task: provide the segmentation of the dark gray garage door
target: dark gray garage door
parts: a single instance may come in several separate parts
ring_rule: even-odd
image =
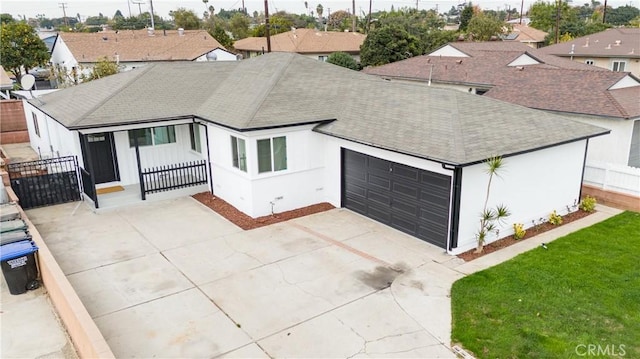
[[[447,242],[450,195],[450,177],[443,175],[397,163],[384,160],[343,148],[342,159],[343,184],[342,189],[342,206],[445,249]]]

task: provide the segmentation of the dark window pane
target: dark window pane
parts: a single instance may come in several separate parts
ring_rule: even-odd
[[[257,140],[258,156],[258,172],[261,173],[268,172],[272,171],[271,156],[271,140],[269,139]]]
[[[128,132],[130,147],[135,147],[135,139],[137,138],[138,142],[138,146],[149,146],[153,144],[152,142],[151,129],[148,128],[144,129],[129,130]]]
[[[274,137],[273,140],[273,149],[274,167],[274,171],[278,171],[287,169],[287,159],[286,154],[287,156],[286,145],[286,137]]]

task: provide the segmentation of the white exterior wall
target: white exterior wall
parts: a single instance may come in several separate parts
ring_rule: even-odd
[[[223,49],[218,48],[210,52],[211,53],[215,54],[218,58],[214,61],[236,61],[237,59],[236,55],[228,51],[223,50]],[[205,54],[195,59],[194,61],[199,62],[209,61],[207,58],[207,54]]]
[[[176,138],[176,142],[167,144],[150,146],[143,146],[139,147],[141,165],[142,169],[164,165],[175,164],[204,159],[206,159],[206,149],[204,135],[204,127],[201,127],[201,133],[202,154],[193,151],[190,146],[189,125],[175,125]],[[127,185],[139,183],[136,154],[135,153],[135,148],[129,145],[128,131],[118,131],[114,133],[114,139],[120,176],[120,185]]]
[[[78,62],[73,55],[61,37],[58,37],[55,44],[51,55],[50,62],[54,64],[58,64],[65,67],[70,71],[73,67],[78,65]]]
[[[588,60],[594,61],[593,67],[594,66],[611,70],[612,68],[612,61],[626,61],[625,72],[630,72],[636,76],[640,76],[640,59],[634,58],[619,59],[615,58],[601,57],[590,57],[581,55],[572,57],[573,60],[577,62],[584,63]]]
[[[214,193],[251,217],[258,217],[271,214],[273,201],[273,211],[277,213],[318,203],[323,201],[324,166],[322,141],[311,131],[312,125],[280,129],[248,132],[241,133],[209,124],[209,140],[213,173]],[[257,139],[286,136],[287,150],[287,170],[258,174],[257,155]],[[232,166],[231,135],[245,140],[247,159],[247,173]]]
[[[587,159],[587,163],[601,162],[624,165],[628,165],[629,153],[631,144],[634,120],[612,119],[564,115],[577,121],[612,130],[608,135],[600,136],[590,139]],[[639,118],[634,121],[640,121]]]
[[[24,100],[23,105],[30,141],[30,145],[36,152],[45,156],[51,156],[52,154],[63,156],[73,155],[78,156],[79,163],[82,163],[82,157],[79,138],[77,131],[69,130]],[[37,115],[38,126],[40,135],[36,135],[35,127],[33,121],[33,113]]]
[[[586,140],[549,148],[504,159],[504,167],[500,173],[500,177],[493,177],[488,205],[494,209],[496,205],[503,204],[509,208],[511,215],[500,228],[499,236],[502,237],[513,234],[513,223],[522,223],[525,228],[532,227],[534,219],[538,224],[540,218],[548,219],[549,214],[554,210],[563,215],[568,212],[567,206],[571,207],[579,201],[585,145]],[[480,163],[463,169],[459,224],[458,245],[451,253],[459,254],[476,246],[475,234],[479,227],[479,214],[482,210],[485,198],[486,188],[489,178],[486,172],[486,164]],[[497,240],[493,233],[487,238],[487,243]]]

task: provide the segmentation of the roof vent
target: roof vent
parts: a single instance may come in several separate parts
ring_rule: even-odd
[[[615,42],[615,46],[620,46],[621,42],[621,40],[616,40]]]
[[[519,71],[521,71],[525,68],[522,66],[518,66],[515,68]]]
[[[460,59],[461,60],[456,60],[457,65],[458,64],[462,64],[462,60]]]
[[[609,45],[608,43],[607,47],[604,48],[607,49],[611,49],[612,48],[610,43]]]
[[[178,28],[178,35],[180,36],[184,36],[184,28]]]
[[[582,46],[584,47],[589,47],[589,39],[587,36],[586,40],[585,45]]]
[[[108,41],[108,37],[104,36],[102,38],[103,41]]]

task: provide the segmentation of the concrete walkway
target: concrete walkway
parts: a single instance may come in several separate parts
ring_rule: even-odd
[[[305,357],[409,357],[456,358],[450,348],[451,314],[449,297],[451,285],[465,275],[497,264],[529,249],[614,215],[620,212],[600,206],[597,213],[468,263],[445,254],[442,250],[344,209],[333,210],[249,231],[242,231],[191,198],[149,203],[97,213],[75,203],[31,210],[28,213],[117,357],[227,357],[232,358]]]

